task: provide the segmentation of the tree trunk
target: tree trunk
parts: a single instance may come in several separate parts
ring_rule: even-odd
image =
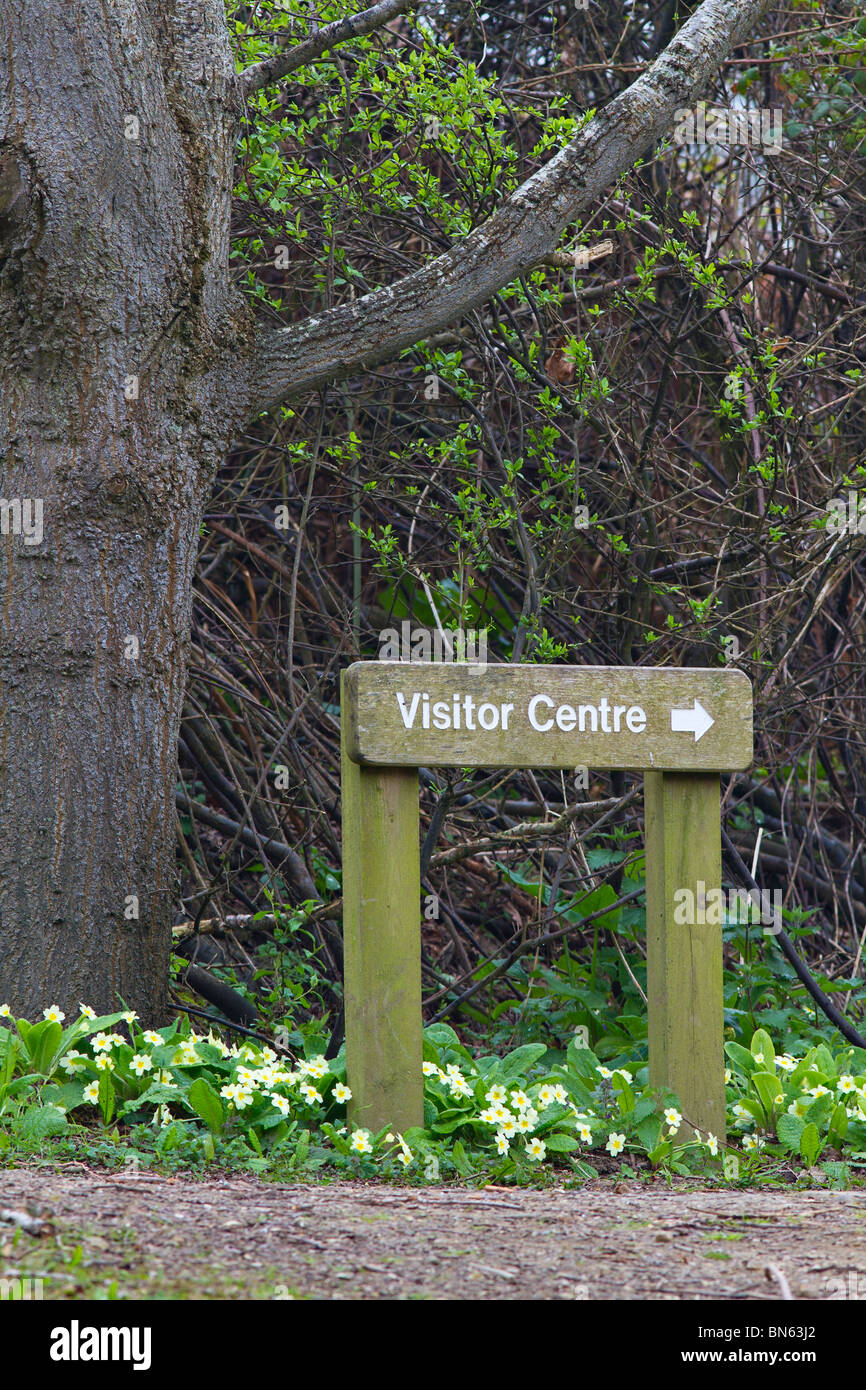
[[[236,113],[235,80],[219,3],[170,5],[119,0],[59,6],[53,0],[1,1],[4,51],[16,56],[5,76],[0,141],[0,490],[0,896],[0,1000],[27,1017],[53,1002],[74,1016],[81,1000],[104,1012],[126,1004],[153,1022],[165,1018],[173,902],[176,748],[184,686],[193,571],[202,507],[233,428],[219,382],[221,345],[239,332],[228,280],[228,237]]]

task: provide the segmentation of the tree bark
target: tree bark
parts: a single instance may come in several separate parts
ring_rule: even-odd
[[[124,1003],[149,1019],[163,1019],[167,1002],[169,941],[175,899],[174,792],[193,572],[201,511],[233,429],[215,388],[226,366],[216,345],[239,332],[228,286],[228,234],[237,101],[233,68],[219,5],[69,4],[32,0],[25,7],[2,0],[3,51],[15,56],[5,75],[0,133],[0,355],[0,492],[6,502],[29,499],[42,509],[42,535],[16,533],[14,506],[0,548],[0,1000],[27,1015],[54,1001],[74,1015],[81,1000],[104,1012]]]

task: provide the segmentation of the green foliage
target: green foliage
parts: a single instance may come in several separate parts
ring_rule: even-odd
[[[646,1067],[606,1066],[579,1036],[560,1053],[541,1042],[523,1043],[507,1052],[472,1055],[451,1027],[440,1023],[424,1030],[425,1124],[404,1134],[347,1127],[344,1107],[352,1095],[345,1083],[345,1059],[308,1055],[288,1064],[266,1045],[229,1046],[214,1034],[198,1035],[184,1021],[159,1030],[143,1030],[132,1013],[80,1018],[53,1040],[45,1069],[34,1071],[30,1053],[40,1056],[47,1030],[4,1013],[0,1034],[0,1154],[46,1152],[51,1144],[85,1144],[104,1161],[171,1164],[241,1166],[260,1172],[311,1174],[323,1169],[366,1177],[407,1175],[428,1182],[450,1177],[525,1182],[553,1166],[586,1177],[590,1157],[632,1155],[675,1174],[697,1171],[721,1153],[717,1136],[690,1137],[675,1096],[649,1087]],[[866,1152],[866,1051],[848,1047],[834,1052],[821,1042],[796,1057],[776,1050],[766,1030],[756,1030],[748,1048],[729,1041],[727,1087],[730,1132],[742,1138],[737,1148],[748,1173],[760,1158],[797,1157],[810,1169],[825,1150],[834,1150],[853,1164]],[[122,1023],[130,1036],[106,1031]]]

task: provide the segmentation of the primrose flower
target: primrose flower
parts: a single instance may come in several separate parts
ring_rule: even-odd
[[[397,1160],[402,1163],[407,1168],[413,1160],[413,1156],[408,1148],[401,1151],[397,1156]]]
[[[577,1126],[577,1132],[579,1139],[583,1142],[588,1144],[592,1142],[592,1131],[589,1125],[585,1123],[582,1123]]]
[[[750,1112],[739,1102],[732,1107],[732,1113],[737,1119],[738,1123],[743,1124],[749,1124],[754,1123],[754,1119]]]
[[[271,1096],[271,1101],[274,1106],[279,1109],[283,1116],[288,1116],[290,1109],[290,1103],[288,1099],[280,1095],[274,1095]]]
[[[94,1052],[105,1052],[110,1051],[113,1044],[110,1036],[103,1032],[99,1032],[90,1039],[91,1045]]]
[[[542,1109],[547,1108],[555,1102],[556,1098],[554,1088],[549,1085],[544,1085],[539,1089],[538,1102]]]
[[[58,1005],[53,1005],[43,1010],[43,1019],[53,1022],[61,1023],[65,1020],[66,1014],[60,1010]]]
[[[805,1099],[801,1098],[793,1101],[787,1108],[787,1113],[800,1117],[804,1117],[809,1104]]]
[[[61,1068],[70,1075],[82,1069],[87,1063],[89,1059],[82,1053],[75,1051],[71,1051],[64,1056],[60,1063]]]
[[[98,1083],[94,1081],[84,1087],[83,1095],[85,1100],[92,1104],[97,1104],[99,1097],[99,1087]]]
[[[337,1083],[333,1090],[333,1097],[340,1103],[344,1103],[352,1098],[352,1093],[349,1087],[342,1083]]]
[[[121,1017],[128,1023],[132,1023],[137,1021],[139,1016],[136,1011],[129,1010],[122,1013]]]
[[[487,1092],[485,1098],[490,1103],[497,1103],[501,1105],[505,1104],[507,1092],[504,1086],[497,1084],[490,1088]]]
[[[358,1129],[353,1134],[350,1146],[354,1151],[360,1154],[371,1153],[372,1147],[369,1141],[369,1131],[365,1129]]]
[[[473,1093],[472,1088],[463,1077],[457,1078],[449,1077],[451,1093],[455,1096],[472,1097]]]
[[[753,1053],[753,1059],[756,1063],[760,1064],[764,1064],[764,1054],[761,1052]]]
[[[609,1069],[604,1066],[599,1065],[596,1070],[601,1077],[606,1080],[611,1079],[614,1073]]]
[[[664,1118],[666,1123],[675,1131],[678,1129],[682,1122],[682,1116],[679,1111],[672,1107],[664,1110]]]
[[[546,1147],[543,1141],[536,1137],[534,1137],[526,1142],[526,1151],[529,1158],[536,1160],[543,1160],[546,1155]]]
[[[115,1069],[115,1065],[112,1059],[107,1053],[102,1053],[96,1060],[96,1069],[112,1071]]]
[[[94,1009],[90,1006],[80,1002],[79,1005],[79,1012],[81,1016],[87,1019],[93,1019],[97,1016]]]
[[[509,1137],[504,1130],[499,1130],[495,1136],[495,1140],[497,1151],[500,1155],[504,1155],[508,1153],[510,1148]]]
[[[162,1084],[172,1086],[174,1085],[174,1078],[172,1072],[167,1069],[163,1069],[155,1075],[155,1080]]]
[[[304,1083],[299,1088],[302,1095],[309,1104],[321,1103],[322,1097],[318,1090],[308,1083]]]
[[[236,1070],[236,1078],[242,1085],[247,1086],[254,1084],[254,1073],[249,1068],[242,1066],[238,1066]]]
[[[223,1040],[209,1031],[207,1041],[210,1045],[215,1046],[224,1058],[229,1055],[229,1048]],[[274,1054],[266,1060],[275,1060],[275,1054]],[[271,1051],[266,1048],[265,1053]]]
[[[108,1036],[114,1046],[120,1046],[125,1045],[126,1039],[117,1033],[113,1033]]]
[[[515,1122],[517,1130],[522,1133],[530,1133],[536,1126],[538,1119],[538,1113],[530,1107],[521,1112],[516,1118]]]
[[[251,1090],[243,1087],[237,1087],[234,1099],[235,1107],[239,1110],[247,1107],[253,1103],[254,1096]]]
[[[724,1079],[725,1084],[731,1084],[733,1079],[733,1075],[730,1068],[725,1068]]]
[[[775,1058],[776,1066],[787,1072],[793,1071],[798,1064],[796,1059],[787,1054],[781,1054]]]
[[[852,1075],[844,1074],[838,1078],[837,1085],[837,1090],[844,1094],[849,1094],[857,1091],[856,1083]]]
[[[438,1075],[439,1073],[439,1069],[437,1065],[430,1061],[424,1061],[422,1064],[422,1071],[425,1076]]]
[[[566,1104],[568,1101],[568,1094],[563,1085],[561,1084],[557,1084],[554,1089],[554,1097],[555,1101],[561,1104]]]
[[[11,1017],[12,1015],[10,1006],[5,1003],[0,1006],[0,1017]]]
[[[717,1156],[718,1152],[718,1141],[715,1135],[708,1133],[706,1142],[706,1146],[712,1156]]]
[[[633,1076],[631,1072],[623,1068],[619,1068],[612,1074],[622,1076],[630,1084],[633,1080]]]
[[[743,1148],[750,1152],[756,1152],[764,1147],[764,1140],[757,1136],[751,1135],[747,1135],[743,1137]]]
[[[814,1097],[817,1098],[821,1096],[831,1094],[830,1089],[820,1084],[809,1089],[809,1093]]]
[[[513,1107],[521,1111],[527,1109],[530,1105],[529,1097],[521,1090],[511,1090],[510,1097]]]
[[[515,1117],[510,1114],[510,1112],[506,1112],[506,1117],[500,1122],[500,1128],[498,1132],[504,1135],[509,1139],[513,1138],[517,1131]]]
[[[130,1068],[136,1075],[141,1076],[147,1071],[152,1070],[153,1066],[152,1060],[149,1056],[142,1054],[135,1054],[130,1061]]]
[[[143,1033],[143,1041],[152,1046],[157,1046],[162,1044],[163,1040],[160,1034],[153,1030],[148,1030]]]
[[[328,1068],[323,1055],[315,1058],[304,1060],[299,1063],[299,1070],[305,1075],[311,1076],[315,1079],[320,1079],[328,1074]]]
[[[606,1150],[613,1156],[618,1155],[623,1149],[625,1145],[625,1135],[611,1132],[605,1146]]]

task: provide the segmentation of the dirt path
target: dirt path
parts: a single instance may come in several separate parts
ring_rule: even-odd
[[[330,1186],[275,1185],[246,1178],[201,1182],[139,1174],[109,1175],[77,1168],[61,1172],[30,1169],[0,1171],[0,1209],[31,1210],[46,1219],[42,1234],[12,1237],[13,1225],[0,1221],[0,1278],[42,1277],[45,1298],[131,1297],[376,1299],[779,1299],[781,1286],[764,1275],[768,1263],[779,1267],[796,1298],[866,1297],[866,1192],[761,1193],[622,1191],[600,1182],[571,1191],[412,1189],[340,1183]]]

